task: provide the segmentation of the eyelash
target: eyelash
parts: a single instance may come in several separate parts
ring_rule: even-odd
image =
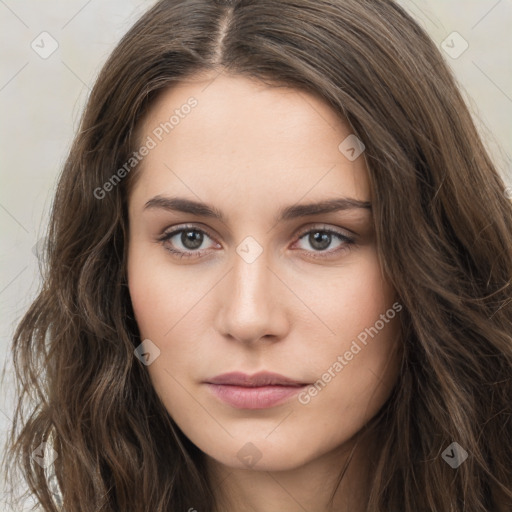
[[[345,244],[335,250],[327,251],[311,251],[303,250],[306,252],[311,253],[309,257],[316,258],[326,258],[335,254],[336,254],[351,250],[351,246],[355,245],[355,240],[338,231],[331,228],[320,227],[314,227],[299,233],[297,236],[299,241],[305,236],[313,232],[327,233],[328,234],[336,236]],[[194,258],[201,257],[204,251],[182,251],[174,249],[164,244],[176,235],[186,231],[193,231],[207,236],[213,240],[213,238],[207,231],[191,226],[186,225],[172,231],[164,233],[158,240],[164,247],[168,251],[175,256],[182,258]],[[330,256],[324,256],[324,254],[328,254]]]

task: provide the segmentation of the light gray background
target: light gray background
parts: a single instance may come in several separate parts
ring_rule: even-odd
[[[1,114],[0,161],[1,184],[0,191],[1,258],[0,293],[1,328],[0,333],[0,363],[2,368],[6,365],[6,380],[0,392],[0,444],[4,443],[4,434],[10,425],[12,414],[11,368],[9,347],[15,326],[34,297],[39,285],[38,263],[32,248],[44,234],[57,177],[67,153],[85,101],[96,76],[111,50],[136,19],[153,4],[155,0],[74,0],[70,1],[0,0],[0,110]],[[507,184],[511,187],[512,123],[512,0],[400,0],[401,4],[420,22],[440,48],[455,73],[467,102],[488,148]],[[442,43],[455,30],[469,43],[469,48],[455,60],[442,50]],[[30,45],[44,30],[58,42],[58,49],[46,59],[41,58]],[[11,509],[6,502],[9,492],[0,480],[0,510],[22,510],[21,506]]]

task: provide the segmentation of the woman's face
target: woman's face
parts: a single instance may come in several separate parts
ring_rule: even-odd
[[[296,468],[339,449],[378,411],[390,393],[398,372],[399,303],[394,303],[394,291],[380,271],[371,213],[364,203],[370,201],[370,187],[364,160],[348,129],[321,99],[292,89],[268,87],[245,78],[222,75],[213,80],[183,82],[162,94],[141,125],[140,176],[129,198],[129,233],[128,284],[136,318],[147,355],[146,363],[154,388],[179,427],[194,444],[215,460],[229,467],[281,470]],[[261,372],[273,372],[283,378],[249,380]],[[229,378],[222,375],[234,372],[245,374]]]

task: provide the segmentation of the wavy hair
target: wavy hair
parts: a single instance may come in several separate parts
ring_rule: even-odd
[[[254,78],[270,86],[287,86],[322,97],[365,144],[377,243],[382,269],[400,297],[403,352],[400,374],[392,394],[370,426],[380,439],[371,465],[367,512],[494,512],[512,509],[512,209],[504,183],[483,144],[453,76],[437,47],[413,18],[391,0],[162,0],[155,4],[124,36],[102,69],[90,95],[81,124],[61,174],[52,207],[40,291],[15,330],[12,348],[18,394],[14,421],[9,440],[6,473],[18,469],[45,512],[184,511],[193,506],[203,512],[216,511],[213,489],[206,475],[203,453],[182,434],[154,391],[146,369],[133,354],[141,341],[134,317],[126,280],[128,194],[138,175],[137,167],[101,199],[95,194],[140,146],[137,127],[161,91],[204,70]],[[454,471],[440,456],[454,440],[469,453],[467,460]],[[58,453],[49,472],[31,456],[45,442]]]

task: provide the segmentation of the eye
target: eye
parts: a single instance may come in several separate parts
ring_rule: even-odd
[[[302,241],[312,249],[312,251],[306,247],[306,252],[312,252],[311,256],[322,258],[337,255],[342,251],[350,250],[351,246],[355,244],[355,240],[340,231],[329,228],[323,227],[310,229],[300,234],[298,243]],[[332,245],[337,238],[338,243],[333,250]],[[330,246],[331,250],[327,250]]]
[[[203,250],[198,250],[203,244],[206,238],[211,239],[207,232],[192,226],[185,226],[172,231],[164,233],[164,235],[158,239],[169,252],[182,258],[185,257],[198,257],[202,255]]]
[[[355,240],[341,232],[333,229],[322,226],[318,228],[310,229],[299,234],[299,239],[296,243],[303,241],[312,248],[299,248],[311,254],[312,258],[323,258],[337,255],[343,251],[350,250],[351,246],[355,244]],[[180,258],[201,257],[209,248],[201,248],[207,238],[213,241],[211,236],[205,231],[193,226],[183,226],[165,233],[157,240],[163,244],[166,250]],[[327,250],[337,238],[339,244],[333,249]],[[217,248],[221,248],[220,244],[216,244]]]

